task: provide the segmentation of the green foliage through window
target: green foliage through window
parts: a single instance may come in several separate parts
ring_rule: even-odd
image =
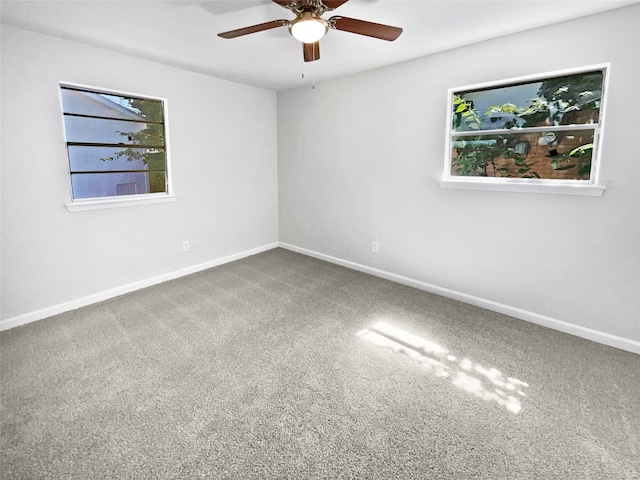
[[[544,78],[536,81],[506,84],[480,89],[452,91],[451,158],[451,175],[458,176],[574,180],[591,180],[593,155],[597,141],[601,102],[603,91],[604,70],[594,70],[575,74]]]

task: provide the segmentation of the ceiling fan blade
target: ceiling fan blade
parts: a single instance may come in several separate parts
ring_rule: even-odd
[[[283,7],[288,8],[289,6],[292,2],[292,0],[272,0],[273,2],[278,4]]]
[[[226,39],[230,39],[249,34],[271,29],[283,26],[288,25],[288,20],[280,19],[264,23],[242,28],[226,32],[220,33],[219,32],[218,36]]]
[[[328,10],[332,10],[337,8],[339,7],[348,1],[349,0],[322,0],[322,3],[326,6]]]
[[[393,41],[398,38],[403,31],[402,28],[365,21],[346,17],[334,16],[329,19],[329,25],[337,30],[358,34],[389,41]]]
[[[319,59],[320,55],[319,42],[313,43],[302,43],[303,47],[304,61],[307,62],[315,61]]]

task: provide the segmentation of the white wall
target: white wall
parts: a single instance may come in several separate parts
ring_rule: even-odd
[[[245,86],[2,25],[2,138],[2,232],[1,257],[3,325],[10,325],[12,320],[54,313],[57,306],[85,298],[95,299],[99,293],[144,281],[273,244],[278,241],[276,93]],[[64,205],[71,200],[59,88],[59,81],[70,82],[167,99],[170,150],[175,202],[151,205],[69,213]],[[191,250],[183,254],[181,241],[190,240]]]
[[[634,98],[640,79],[640,60],[637,55],[639,4],[615,11],[494,40],[308,88],[277,94],[2,25],[1,146],[1,328],[47,315],[110,291],[191,270],[281,242],[318,253],[511,308],[578,334],[595,331],[593,338],[638,351],[640,336],[640,167]],[[612,65],[601,176],[607,190],[602,198],[447,190],[438,187],[444,156],[446,92],[449,87],[606,62]],[[168,99],[173,186],[178,200],[172,203],[71,213],[64,207],[70,195],[58,85],[60,80]],[[191,252],[181,252],[182,239],[191,241]],[[371,241],[380,242],[380,254],[371,254]]]
[[[369,267],[508,307],[525,318],[593,338],[640,352],[640,186],[639,131],[635,96],[640,85],[639,33],[640,5],[500,38],[324,84],[278,93],[278,107],[280,241],[310,252]],[[612,63],[600,177],[607,189],[603,197],[587,197],[441,189],[439,184],[445,152],[445,129],[447,88],[606,62]],[[371,254],[371,241],[380,242],[380,254]]]

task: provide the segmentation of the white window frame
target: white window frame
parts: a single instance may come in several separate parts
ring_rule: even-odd
[[[163,110],[164,141],[166,169],[166,183],[167,191],[155,193],[74,199],[71,184],[71,169],[67,149],[67,137],[64,125],[64,108],[62,102],[62,96],[59,92],[60,109],[60,117],[63,123],[62,127],[64,134],[65,156],[69,181],[69,200],[65,205],[68,211],[72,212],[153,204],[171,202],[176,200],[176,196],[173,194],[170,153],[169,138],[168,101],[164,98],[141,94],[109,89],[71,82],[61,81],[59,85],[59,91],[64,87],[119,96],[152,100],[161,102]]]
[[[608,94],[608,82],[610,75],[610,64],[600,64],[589,66],[556,71],[452,88],[448,89],[447,113],[446,144],[443,175],[440,180],[441,187],[446,188],[497,191],[590,196],[601,196],[606,188],[599,181],[604,120],[606,112],[606,98]],[[590,72],[600,69],[603,73],[603,86],[598,123],[594,131],[594,145],[591,169],[590,180],[562,180],[526,178],[457,176],[451,174],[451,167],[452,137],[458,132],[452,132],[453,110],[453,98],[456,93],[474,90],[490,89],[522,83],[531,83],[552,78]],[[505,133],[517,133],[520,129],[485,130],[474,132],[478,134]],[[553,131],[565,129],[570,130],[593,129],[593,125],[589,123],[589,127],[578,125],[554,127]],[[531,132],[538,130],[542,132],[550,130],[550,127],[528,127],[526,131]]]

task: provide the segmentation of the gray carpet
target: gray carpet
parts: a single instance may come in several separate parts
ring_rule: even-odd
[[[640,474],[640,356],[631,354],[283,250],[278,249],[1,333],[2,479],[176,479],[209,478],[252,479],[358,478],[367,479],[638,479]]]

